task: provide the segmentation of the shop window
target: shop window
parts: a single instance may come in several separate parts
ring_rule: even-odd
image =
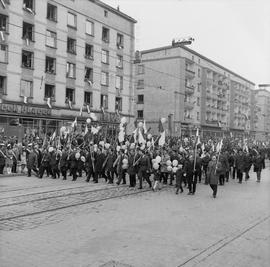
[[[109,64],[109,51],[105,50],[102,50],[102,63]]]
[[[122,76],[118,76],[117,74],[116,79],[116,89],[124,90],[123,89],[123,77]]]
[[[122,70],[123,66],[123,56],[119,55],[117,55],[117,62],[116,66],[117,68],[121,68]]]
[[[8,17],[2,14],[0,14],[0,31],[7,32],[8,18]]]
[[[93,83],[93,69],[88,67],[85,67],[85,78],[84,76],[86,82],[87,81],[91,81],[89,82]]]
[[[50,21],[55,21],[56,23],[57,19],[57,7],[48,3],[47,6],[47,19],[52,20]]]
[[[0,94],[6,94],[6,79],[8,79],[4,76],[0,76]]]
[[[84,101],[85,105],[89,105],[91,108],[93,104],[92,105],[93,99],[92,92],[84,92]]]
[[[9,62],[8,61],[8,47],[9,46],[0,44],[0,62],[5,63]]]
[[[115,111],[122,111],[122,98],[120,97],[116,97],[115,100]]]
[[[143,118],[144,114],[143,110],[137,110],[137,118]]]
[[[67,52],[69,53],[76,54],[76,40],[71,38],[67,38]]]
[[[87,44],[85,44],[85,58],[89,59],[93,59],[93,45]]]
[[[67,24],[70,28],[71,27],[76,28],[76,15],[69,12],[68,11]]]
[[[55,98],[55,86],[53,85],[45,84],[45,92],[44,97],[47,98],[51,98],[51,100],[54,100]]]
[[[48,30],[46,32],[46,45],[50,47],[56,48],[56,37],[57,37],[56,33]]]
[[[108,86],[109,84],[109,74],[106,72],[101,72],[101,85]]]
[[[123,35],[118,33],[117,36],[117,40],[116,44],[118,49],[123,49],[124,47],[124,36]]]
[[[94,23],[92,21],[86,20],[86,34],[88,34],[92,36],[94,36]]]
[[[23,36],[22,38],[26,40],[30,40],[33,41],[34,39],[34,25],[24,22],[23,23]]]
[[[105,95],[101,94],[100,102],[101,108],[108,109],[108,95]]]
[[[32,14],[34,14],[34,0],[23,0],[23,8],[27,11]]]
[[[27,51],[23,50],[22,53],[22,67],[24,68],[28,68],[33,69],[34,65],[33,63],[35,62],[33,62],[34,58],[34,53],[32,52]]]
[[[143,104],[144,102],[144,95],[139,95],[137,96],[138,98],[137,104]]]
[[[52,74],[56,74],[56,60],[55,58],[47,57],[46,58],[46,68],[45,72],[48,73]]]
[[[75,101],[75,89],[70,88],[66,88],[66,100],[69,101],[71,101],[74,105]]]
[[[32,93],[33,83],[32,81],[25,80],[21,80],[20,96],[25,97],[32,97]]]
[[[76,65],[72,63],[70,63],[68,61],[67,66],[67,71],[66,76],[69,78],[76,78],[76,71],[75,73]]]
[[[108,43],[109,41],[109,29],[104,27],[102,29],[102,41]]]

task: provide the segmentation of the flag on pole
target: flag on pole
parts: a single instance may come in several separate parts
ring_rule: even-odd
[[[91,111],[89,105],[86,105],[87,109],[87,113],[90,114]]]
[[[144,144],[146,142],[141,131],[141,129],[138,129],[138,143],[140,144]]]
[[[27,101],[28,99],[25,95],[24,97],[24,103],[27,104]]]
[[[2,41],[5,41],[5,37],[3,31],[0,31],[0,36]]]
[[[51,103],[51,98],[47,98],[47,104],[50,109],[52,108]]]
[[[50,142],[54,140],[56,136],[56,131],[54,131],[54,132],[50,138]]]
[[[28,38],[24,39],[26,40],[26,45],[29,46],[30,44],[30,42]]]
[[[195,145],[197,148],[197,145],[201,143],[200,140],[199,130],[197,127],[196,134]]]
[[[158,127],[160,135],[160,137],[158,143],[159,146],[163,146],[165,143],[165,131],[163,125],[161,121],[161,118],[159,121],[159,125]]]
[[[43,79],[43,75],[41,78],[40,91],[42,89],[43,81],[44,77]]]
[[[137,128],[133,131],[133,135],[134,143],[138,143],[137,142],[138,128]]]
[[[85,125],[85,129],[84,134],[86,135],[88,132],[88,127],[89,126]]]
[[[82,116],[82,111],[83,113],[82,108],[83,107],[81,107],[79,112],[79,116]]]
[[[101,106],[101,110],[104,115],[105,113],[105,111],[103,106]]]
[[[216,147],[216,151],[218,152],[222,152],[221,151],[223,144],[223,139],[219,142],[218,143]]]
[[[72,109],[72,101],[68,100],[69,108]]]
[[[77,117],[76,117],[71,126],[73,127],[71,128],[75,128],[77,125]]]
[[[143,125],[144,134],[148,133],[147,132],[146,123],[145,119]]]

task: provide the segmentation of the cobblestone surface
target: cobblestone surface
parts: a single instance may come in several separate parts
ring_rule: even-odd
[[[269,256],[270,246],[270,211],[269,207],[270,181],[270,171],[269,166],[263,171],[261,183],[256,183],[254,173],[251,173],[251,179],[241,185],[232,180],[224,186],[219,186],[217,198],[213,200],[210,187],[199,183],[195,196],[188,196],[186,188],[183,194],[175,195],[173,186],[157,192],[152,191],[121,197],[116,194],[126,192],[137,192],[125,187],[98,191],[97,198],[104,197],[104,191],[110,191],[118,197],[109,200],[94,202],[89,198],[91,203],[14,219],[1,221],[0,242],[0,257],[1,267],[27,267],[31,266],[46,267],[92,267],[108,266],[159,267],[184,266],[217,267],[221,266],[232,267],[268,267],[270,262]],[[22,201],[21,196],[16,199],[16,194],[21,195],[25,190],[11,191],[15,188],[20,189],[25,185],[27,194],[53,190],[53,185],[58,188],[79,187],[68,190],[62,190],[61,196],[46,200],[41,200],[23,204],[22,211],[16,209],[11,211],[12,204],[8,210],[14,214],[34,210],[41,210],[45,208],[62,205],[69,202],[67,192],[79,193],[70,198],[71,203],[80,203],[79,190],[85,191],[82,195],[88,197],[86,190],[95,190],[102,189],[108,186],[103,183],[97,185],[78,182],[63,181],[31,179],[24,184],[23,180],[16,180],[12,181],[7,178],[0,181],[0,186],[11,192],[4,197],[11,197],[8,201]],[[44,187],[28,189],[26,187],[36,187],[41,185]],[[0,216],[6,216],[7,209]],[[48,193],[43,193],[48,197]]]

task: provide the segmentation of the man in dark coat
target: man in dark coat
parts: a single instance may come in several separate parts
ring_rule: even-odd
[[[87,177],[86,182],[89,182],[92,175],[93,178],[93,181],[96,182],[95,168],[95,164],[96,158],[97,156],[95,151],[94,150],[93,146],[90,146],[90,150],[87,155],[86,157],[86,161]]]
[[[37,154],[35,153],[33,148],[31,147],[30,147],[27,158],[27,165],[28,173],[28,177],[31,177],[31,170],[33,170],[36,174],[37,176],[38,172],[38,171],[36,167],[37,165]]]
[[[240,149],[237,154],[235,160],[235,164],[237,172],[237,177],[239,180],[240,185],[242,182],[243,177],[243,173],[245,169],[245,165],[243,152],[242,149]]]
[[[1,142],[0,147],[0,174],[3,174],[3,171],[5,166],[5,162],[6,156],[3,150],[4,143],[3,145]]]
[[[61,173],[63,177],[63,180],[66,180],[67,178],[68,162],[67,157],[68,159],[68,154],[66,149],[64,148],[63,147],[62,153],[60,158],[60,162],[59,164]]]

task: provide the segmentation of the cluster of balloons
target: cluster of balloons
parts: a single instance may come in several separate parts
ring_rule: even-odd
[[[128,161],[125,157],[122,161],[122,169],[128,169]]]
[[[169,159],[166,163],[167,167],[167,171],[170,172],[176,173],[176,172],[178,169],[178,162],[177,160],[173,160],[172,163]]]

